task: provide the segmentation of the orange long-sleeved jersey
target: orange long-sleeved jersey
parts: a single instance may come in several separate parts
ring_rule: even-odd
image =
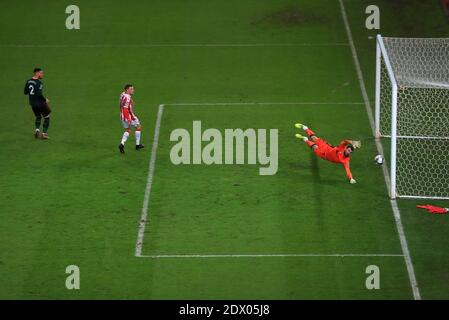
[[[340,163],[344,166],[348,179],[353,179],[352,173],[351,173],[349,164],[350,160],[350,157],[345,155],[344,152],[346,145],[350,143],[350,141],[346,140],[341,141],[339,145],[335,147],[330,145],[325,141],[321,139],[316,139],[315,143],[318,147],[314,151],[319,157],[325,160],[335,163]]]

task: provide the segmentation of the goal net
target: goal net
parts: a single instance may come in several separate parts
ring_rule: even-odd
[[[378,35],[377,40],[376,77],[376,92],[375,125],[376,137],[391,137],[390,170],[390,197],[449,199],[449,39],[413,38],[396,38],[382,37]]]

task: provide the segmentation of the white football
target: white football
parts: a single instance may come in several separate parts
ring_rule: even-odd
[[[378,165],[383,165],[384,161],[384,157],[383,156],[379,154],[380,155],[376,155],[374,159],[374,162]]]

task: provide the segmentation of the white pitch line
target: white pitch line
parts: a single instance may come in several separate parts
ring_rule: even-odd
[[[403,257],[403,254],[170,254],[166,254],[164,255],[140,255],[141,258],[160,259],[186,258],[253,258],[276,257],[343,257],[341,258],[348,257]]]
[[[209,44],[205,43],[191,44],[150,44],[152,43],[144,44],[0,44],[0,47],[5,48],[148,48],[167,47],[171,48],[176,47],[248,47],[320,47],[343,46],[348,46],[348,43],[329,42],[331,43],[245,43],[221,43]]]
[[[201,102],[199,103],[166,103],[166,105],[175,106],[237,106],[246,105],[250,106],[259,105],[363,105],[363,102],[228,102],[230,103],[222,102],[215,102],[205,103]]]
[[[145,192],[144,196],[144,200],[142,208],[140,221],[139,224],[138,233],[135,250],[135,256],[140,257],[141,255],[144,237],[145,227],[147,222],[148,210],[150,198],[153,179],[155,166],[156,156],[159,138],[160,126],[164,108],[163,104],[159,105],[156,123],[155,126],[153,143],[151,152],[151,156],[149,164],[149,170]]]
[[[416,278],[414,269],[401,219],[400,211],[395,200],[389,200],[392,208],[396,226],[399,236],[401,246],[413,294],[415,300],[421,300],[420,292]],[[346,12],[344,5],[343,0],[339,0],[342,18],[344,23],[356,70],[362,94],[365,104],[371,128],[374,136],[375,129],[371,106],[368,97],[358,57],[354,43]],[[383,171],[385,182],[389,191],[390,189],[389,176],[384,165]],[[383,148],[379,139],[375,139],[377,150],[380,154],[383,154]]]

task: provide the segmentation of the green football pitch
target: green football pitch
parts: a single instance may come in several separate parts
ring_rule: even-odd
[[[414,207],[429,201],[407,200],[389,201],[382,168],[372,164],[376,151],[365,101],[372,106],[374,99],[375,35],[414,37],[449,37],[449,25],[437,1],[306,0],[112,1],[76,1],[80,9],[80,30],[67,30],[65,26],[67,1],[0,1],[0,83],[3,89],[0,166],[0,299],[414,299],[449,299],[449,216],[430,215]],[[194,120],[200,120],[204,129],[251,128],[278,129],[278,170],[275,175],[259,176],[259,165],[175,165],[170,161],[171,131],[182,127],[191,132]],[[346,138],[361,140],[364,146],[355,152],[350,165],[358,184],[348,184],[343,168],[318,159],[304,143],[295,138],[294,122],[304,122],[334,145]],[[34,119],[22,87],[36,65],[45,69],[44,94],[50,99],[53,110],[48,142],[33,139]],[[143,127],[142,140],[146,148],[138,152],[133,149],[133,135],[129,138],[124,156],[117,149],[123,131],[119,118],[118,98],[125,82],[135,86],[134,104]],[[365,8],[373,3],[380,7],[381,31],[365,29]],[[80,272],[80,290],[68,290],[65,285],[68,265],[78,265]],[[379,266],[381,289],[366,289],[367,266]],[[392,211],[398,205],[404,237]],[[367,88],[368,102],[362,97],[361,82]],[[430,201],[434,204],[449,207],[448,201]],[[359,59],[362,78],[358,76],[355,58]],[[348,37],[345,21],[353,35]],[[387,150],[389,141],[381,141]],[[352,51],[351,38],[357,55]]]

